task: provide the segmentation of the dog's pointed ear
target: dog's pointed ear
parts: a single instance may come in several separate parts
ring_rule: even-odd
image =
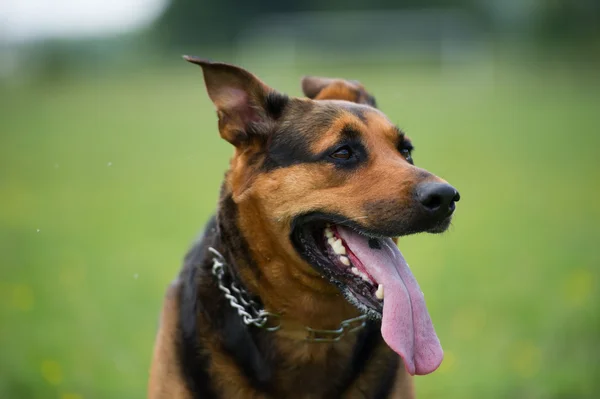
[[[315,99],[322,90],[326,87],[330,85],[335,82],[335,79],[322,77],[310,76],[304,76],[301,81],[302,89],[304,95],[311,99]]]
[[[310,76],[305,76],[302,80],[302,89],[304,94],[309,98],[316,100],[344,100],[361,104],[365,104],[376,108],[376,102],[374,97],[367,92],[362,84],[357,81]]]
[[[273,121],[279,118],[288,101],[288,97],[273,90],[251,73],[239,67],[223,63],[219,63],[185,55],[184,60],[198,65],[202,67],[205,83],[209,97],[216,106],[219,122],[219,130],[222,138],[238,147],[248,142],[254,137],[268,135]]]

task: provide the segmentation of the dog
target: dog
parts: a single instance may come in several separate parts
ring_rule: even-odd
[[[303,78],[302,87],[306,98],[293,98],[274,90],[241,67],[185,56],[186,60],[202,67],[207,93],[217,109],[219,135],[234,146],[234,152],[221,189],[217,212],[206,225],[203,234],[187,254],[180,274],[167,290],[154,349],[148,392],[148,398],[414,398],[413,376],[431,373],[441,364],[443,353],[418,285],[397,246],[397,237],[423,232],[440,233],[447,229],[460,196],[457,190],[442,179],[413,164],[411,139],[376,108],[375,99],[356,81],[310,77]]]

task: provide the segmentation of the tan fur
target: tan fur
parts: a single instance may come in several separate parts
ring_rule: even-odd
[[[303,91],[307,97],[316,100],[342,100],[362,104],[369,104],[369,96],[363,85],[358,82],[341,79],[337,79],[309,76],[303,78],[302,83]]]
[[[175,399],[192,399],[184,383],[179,369],[175,346],[176,342],[177,319],[179,312],[178,298],[179,292],[179,283],[176,281],[170,285],[167,291],[160,320],[160,324],[155,343],[154,351],[152,360],[148,390],[148,399],[155,399],[170,398]]]
[[[414,386],[414,378],[407,373],[404,367],[400,366],[397,373],[393,389],[390,395],[390,399],[416,399],[416,394]]]

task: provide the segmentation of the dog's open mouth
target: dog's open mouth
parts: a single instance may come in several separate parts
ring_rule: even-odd
[[[403,358],[406,369],[411,375],[432,373],[440,364],[443,357],[443,352],[426,308],[424,297],[401,252],[392,238],[378,236],[353,227],[322,220],[310,220],[296,225],[292,232],[292,240],[297,250],[308,262],[337,286],[348,301],[358,307],[362,312],[375,319],[381,319],[381,333],[388,346]]]

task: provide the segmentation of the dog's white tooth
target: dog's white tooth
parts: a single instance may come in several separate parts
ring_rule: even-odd
[[[340,256],[339,258],[342,263],[347,266],[351,265],[350,264],[349,258],[345,256]]]
[[[332,247],[333,248],[335,253],[340,255],[344,255],[346,254],[346,250],[342,243],[339,240],[333,243]]]
[[[341,239],[336,239],[332,246],[334,250],[337,254],[345,255],[346,254],[346,250],[343,244]]]
[[[356,267],[352,267],[351,270],[352,273],[356,275],[359,275],[359,271]]]
[[[377,298],[377,299],[382,300],[384,299],[384,287],[381,283],[380,285],[379,283],[378,288],[375,294]]]
[[[329,245],[333,247],[335,240],[335,238],[333,237],[329,237],[327,241]]]
[[[325,237],[330,238],[332,238],[334,236],[332,231],[328,226],[324,231],[324,233]]]

